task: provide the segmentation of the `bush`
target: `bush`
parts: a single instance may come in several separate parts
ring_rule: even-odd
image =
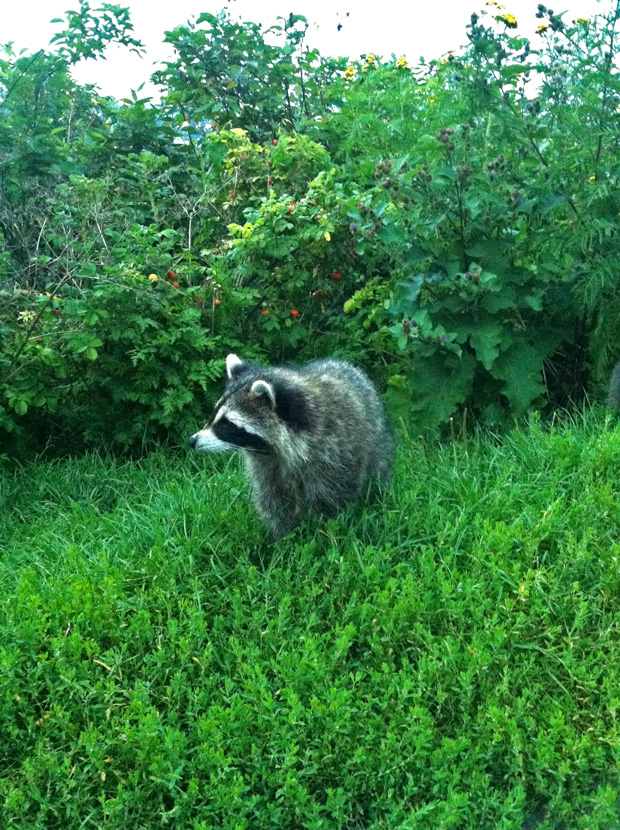
[[[466,50],[416,67],[370,54],[351,64],[303,50],[304,17],[291,15],[280,28],[280,43],[267,46],[259,27],[208,14],[167,34],[179,55],[154,77],[164,93],[160,104],[134,96],[120,104],[72,84],[68,69],[115,39],[139,49],[119,11],[105,18],[104,39],[75,39],[78,28],[91,33],[96,17],[84,3],[59,34],[57,51],[26,58],[7,52],[0,64],[0,89],[5,89],[0,131],[7,153],[0,188],[0,290],[6,302],[0,314],[0,430],[45,438],[71,435],[79,444],[96,445],[102,437],[127,447],[168,433],[182,422],[197,419],[218,391],[212,383],[229,348],[269,361],[302,360],[331,353],[353,358],[388,388],[391,406],[413,429],[435,429],[466,415],[503,427],[533,408],[564,406],[598,387],[615,355],[620,308],[615,267],[620,205],[616,197],[619,84],[613,61],[618,13],[571,23],[541,7],[536,44],[516,35],[511,14],[472,15]],[[179,280],[164,280],[171,269]]]

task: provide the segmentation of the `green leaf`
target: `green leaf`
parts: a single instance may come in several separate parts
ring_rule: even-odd
[[[86,351],[86,356],[92,361],[96,360],[98,355],[96,349],[92,348],[89,347]]]
[[[513,416],[519,417],[526,413],[538,397],[544,393],[545,387],[542,378],[542,361],[544,356],[543,352],[523,340],[515,342],[496,359],[491,372],[493,376],[503,382],[502,392],[508,398]]]
[[[477,359],[482,363],[486,370],[490,370],[499,353],[504,331],[502,325],[493,321],[486,321],[476,326],[475,330],[469,338],[471,346],[475,349]]]

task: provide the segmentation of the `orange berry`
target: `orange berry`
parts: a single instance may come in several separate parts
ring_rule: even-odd
[[[220,301],[219,299],[215,299],[215,305],[218,306],[220,305]]]
[[[262,314],[260,315],[265,316],[269,314],[269,311],[267,310],[265,310],[260,313]]]

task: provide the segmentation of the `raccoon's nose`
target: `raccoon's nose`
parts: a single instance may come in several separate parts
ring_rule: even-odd
[[[194,448],[197,441],[197,439],[196,435],[193,435],[189,437],[189,441],[190,447]]]

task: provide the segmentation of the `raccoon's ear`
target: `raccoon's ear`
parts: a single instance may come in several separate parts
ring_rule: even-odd
[[[250,392],[254,397],[264,397],[270,401],[273,408],[276,404],[276,398],[273,386],[264,380],[255,380],[251,387]]]
[[[232,353],[227,356],[226,361],[226,369],[228,378],[232,379],[239,374],[239,371],[245,362],[236,355]]]

